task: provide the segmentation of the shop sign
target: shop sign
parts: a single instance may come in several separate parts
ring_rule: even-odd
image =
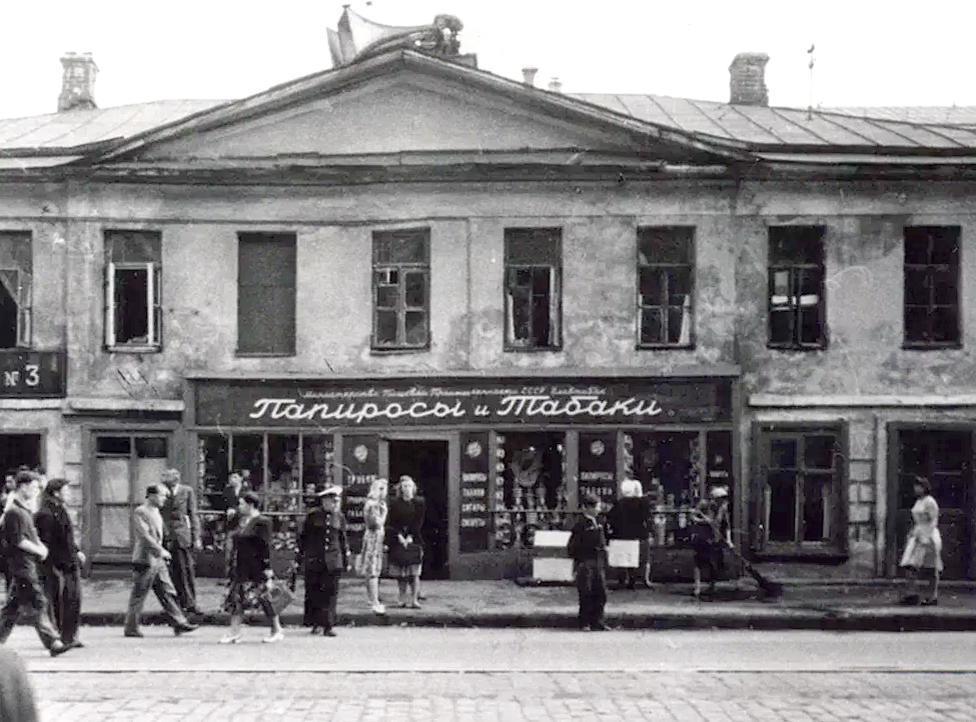
[[[459,538],[460,552],[472,552],[487,551],[490,534],[489,491],[489,436],[487,432],[475,432],[461,434],[461,480],[460,491]]]
[[[14,349],[0,351],[0,398],[61,397],[65,396],[65,353],[61,351],[35,351]]]
[[[679,379],[623,380],[577,378],[570,380],[546,381],[534,379],[307,381],[199,381],[196,386],[196,424],[202,426],[333,428],[471,425],[568,424],[596,425],[694,423],[731,420],[731,382],[727,379]]]

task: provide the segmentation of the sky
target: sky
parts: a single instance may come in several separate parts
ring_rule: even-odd
[[[718,101],[728,101],[728,66],[738,51],[762,51],[771,57],[766,74],[771,106],[976,105],[976,52],[970,36],[976,20],[976,3],[971,0],[883,3],[876,0],[820,0],[804,2],[754,0],[663,2],[651,0],[603,0],[597,3],[548,0],[350,0],[352,9],[373,21],[395,25],[427,25],[438,12],[456,15],[464,24],[461,51],[477,53],[480,69],[520,80],[522,67],[538,67],[537,86],[559,77],[565,92],[649,93]],[[335,28],[342,10],[342,0],[274,0],[270,3],[217,0],[170,0],[155,3],[109,0],[8,0],[2,12],[5,39],[0,44],[0,77],[6,89],[0,96],[0,117],[10,118],[54,112],[61,81],[60,56],[68,51],[92,53],[99,70],[94,94],[99,108],[164,99],[235,99],[257,93],[280,83],[331,67],[325,28]],[[807,50],[814,44],[812,83]]]

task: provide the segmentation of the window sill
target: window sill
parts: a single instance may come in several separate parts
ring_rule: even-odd
[[[909,351],[930,351],[953,350],[961,350],[963,346],[962,342],[930,343],[931,344],[917,343],[909,343],[907,342],[902,344],[901,349]]]
[[[105,347],[108,353],[137,354],[161,353],[161,345],[117,345]]]
[[[798,352],[807,353],[827,350],[827,344],[816,346],[784,346],[767,344],[767,348],[772,351],[791,352]]]
[[[297,355],[293,352],[283,352],[279,353],[261,352],[245,352],[237,350],[235,352],[235,356],[241,358],[292,358]]]
[[[549,352],[549,353],[562,351],[562,346],[531,347],[527,346],[512,346],[506,345],[503,350],[507,353],[542,353]]]
[[[694,350],[696,347],[694,343],[689,344],[639,344],[635,347],[637,351],[648,351],[671,350]]]
[[[379,347],[381,348],[373,347],[370,349],[370,353],[377,356],[398,355],[425,353],[430,351],[430,345],[411,347]]]

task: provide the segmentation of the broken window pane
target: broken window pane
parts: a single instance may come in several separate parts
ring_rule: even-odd
[[[105,237],[106,271],[108,276],[106,302],[106,344],[110,347],[130,345],[142,347],[159,345],[161,312],[159,307],[161,272],[161,261],[160,237],[158,233],[137,231],[107,231]]]
[[[777,471],[769,473],[768,484],[768,537],[770,541],[779,542],[793,541],[797,538],[795,532],[796,512],[796,492],[797,478],[795,472],[787,471]]]
[[[409,345],[420,345],[424,343],[427,337],[426,313],[422,311],[407,311],[405,315],[405,325],[406,343]]]
[[[378,344],[389,345],[395,344],[397,339],[397,316],[396,311],[382,310],[376,311],[376,340]]]
[[[819,474],[807,474],[804,479],[803,518],[803,540],[810,542],[821,542],[829,539],[829,505],[833,480],[831,476]]]
[[[0,348],[15,348],[18,340],[18,327],[20,314],[19,299],[19,288],[18,275],[15,270],[0,269]]]
[[[560,233],[558,229],[506,229],[505,239],[506,251],[506,289],[505,298],[507,327],[507,343],[520,349],[551,348],[559,345],[558,333],[559,265]]]
[[[149,323],[148,292],[149,275],[147,269],[115,269],[115,307],[116,329],[115,342],[120,344],[131,343],[145,344],[149,342]]]
[[[32,257],[31,234],[26,232],[0,232],[0,348],[13,348],[19,346],[29,346],[31,342],[31,307]]]
[[[429,229],[411,229],[407,230],[373,232],[375,299],[373,347],[382,349],[423,348],[429,344],[429,331],[426,321],[428,311]]]

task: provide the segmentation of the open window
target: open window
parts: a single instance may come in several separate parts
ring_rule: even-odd
[[[105,322],[106,346],[111,350],[158,351],[161,345],[161,251],[160,234],[153,232],[111,231],[106,234],[106,315]]]
[[[0,233],[0,348],[30,347],[32,318],[32,271],[31,238],[29,233],[20,232]]]
[[[552,228],[505,229],[505,284],[506,350],[555,350],[561,346],[561,230]]]
[[[373,236],[373,288],[374,298],[373,321],[373,349],[377,351],[427,349],[430,344],[429,320],[430,314],[429,281],[429,229],[413,229],[396,231],[376,232]]]
[[[694,272],[694,229],[690,227],[646,227],[638,230],[638,347],[643,348],[687,348],[693,345],[692,335]]]
[[[774,348],[804,350],[824,349],[826,345],[824,264],[823,227],[782,226],[769,228],[769,270],[768,287],[769,309],[769,347]]]

